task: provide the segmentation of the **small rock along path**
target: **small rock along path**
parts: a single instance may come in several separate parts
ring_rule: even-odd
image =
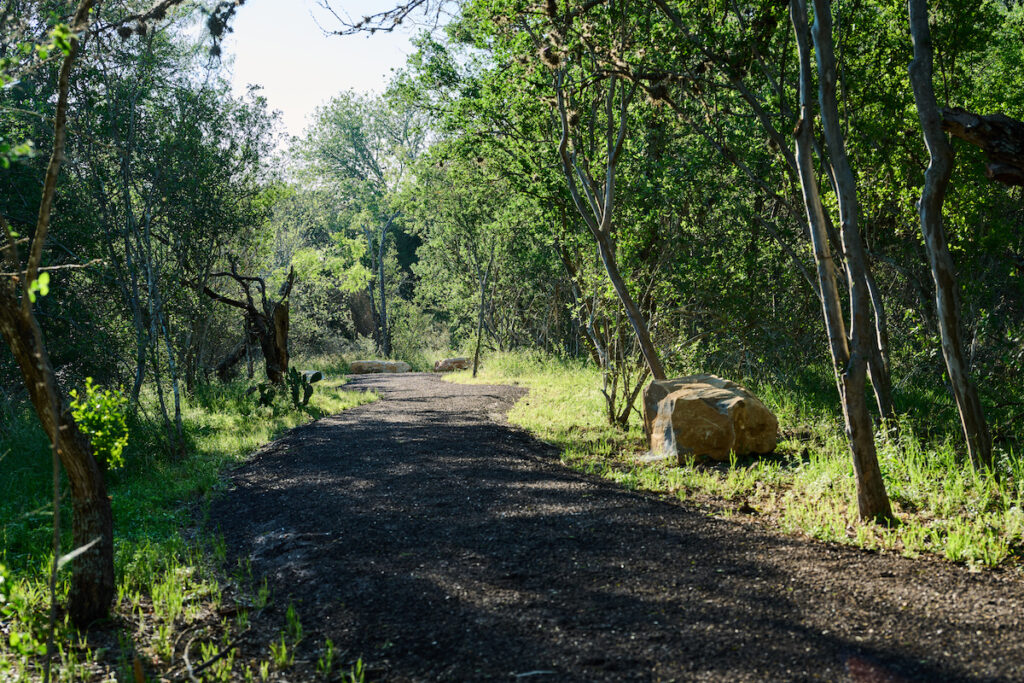
[[[265,576],[274,599],[257,619],[281,628],[286,606],[293,603],[306,632],[288,680],[312,679],[320,645],[330,637],[341,661],[364,660],[370,681],[726,681],[845,680],[858,682],[977,680],[1024,681],[1024,583],[1013,571],[976,573],[934,560],[913,560],[819,543],[716,517],[671,499],[631,491],[562,466],[554,449],[507,423],[502,416],[525,391],[516,387],[454,385],[432,374],[355,376],[345,388],[377,391],[382,399],[291,431],[232,473],[228,490],[211,504],[210,521],[225,536],[230,562],[249,559],[256,582]],[[265,638],[258,646],[267,658]]]

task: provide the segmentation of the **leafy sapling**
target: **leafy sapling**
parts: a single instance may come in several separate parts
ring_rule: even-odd
[[[92,377],[87,377],[84,395],[75,390],[70,391],[72,416],[81,430],[90,440],[97,461],[109,468],[116,469],[124,466],[123,451],[128,442],[128,431],[126,421],[126,410],[128,399],[120,389],[112,390],[104,389],[93,383]]]

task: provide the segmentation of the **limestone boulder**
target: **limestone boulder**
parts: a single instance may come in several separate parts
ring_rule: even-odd
[[[350,363],[349,368],[349,374],[399,373],[409,372],[411,367],[408,363],[401,361],[367,360],[358,360]]]
[[[714,375],[702,374],[667,380],[653,381],[644,391],[644,423],[649,439],[652,453],[674,455],[681,461],[702,455],[720,461],[729,459],[730,453],[741,455],[771,453],[776,447],[778,422],[773,413],[755,396],[738,384]]]
[[[437,361],[434,366],[434,372],[449,372],[457,370],[464,370],[469,368],[470,362],[468,358],[460,357],[450,358]]]

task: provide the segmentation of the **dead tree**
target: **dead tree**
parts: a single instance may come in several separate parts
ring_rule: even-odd
[[[239,275],[236,264],[232,259],[229,272],[213,272],[210,278],[230,278],[237,282],[245,296],[244,301],[230,298],[214,291],[208,286],[202,287],[202,291],[213,300],[241,309],[245,317],[245,337],[239,346],[218,365],[217,372],[223,379],[231,367],[245,356],[246,346],[251,342],[258,342],[264,355],[267,378],[274,384],[282,384],[289,366],[288,345],[289,313],[288,298],[292,289],[295,275],[293,267],[280,290],[276,301],[268,301],[265,280],[258,277]],[[255,301],[252,290],[254,286],[258,289],[260,302],[258,307]]]
[[[982,149],[987,157],[986,174],[988,178],[1012,186],[1024,186],[1024,122],[1009,117],[1002,114],[980,115],[969,112],[961,108],[946,108],[941,111],[941,125],[943,130]]]

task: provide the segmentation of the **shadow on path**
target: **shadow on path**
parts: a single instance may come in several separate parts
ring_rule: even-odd
[[[907,560],[772,535],[749,526],[710,517],[669,500],[628,491],[561,467],[552,448],[496,420],[523,391],[510,387],[455,385],[426,374],[355,378],[350,386],[377,390],[383,399],[292,431],[234,473],[230,490],[212,504],[211,519],[224,535],[232,560],[250,558],[255,577],[266,576],[279,612],[293,602],[312,643],[330,637],[338,649],[363,658],[381,680],[686,680],[1024,680],[1020,582],[1011,576],[978,575],[936,562]]]

